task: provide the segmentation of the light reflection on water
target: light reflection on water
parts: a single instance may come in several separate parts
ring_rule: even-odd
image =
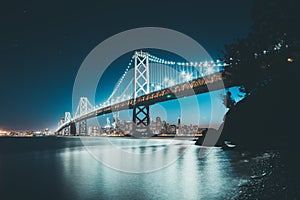
[[[142,173],[155,171],[163,168],[172,164],[183,154],[189,146],[193,145],[193,141],[182,140],[178,140],[152,139],[153,140],[145,139],[119,139],[115,138],[111,139],[106,138],[101,140],[101,145],[90,145],[91,138],[81,138],[83,143],[90,154],[97,160],[101,162],[105,165],[109,167],[120,171],[134,173]]]
[[[131,141],[127,143],[123,140],[115,139],[118,145],[123,144],[126,150],[130,151],[131,158],[125,158],[120,155],[118,151],[110,153],[108,147],[96,146],[89,147],[92,153],[101,153],[106,162],[111,159],[119,165],[133,167],[137,169],[143,168],[154,163],[164,164],[167,161],[174,158],[174,155],[181,156],[172,164],[159,170],[149,173],[135,174],[123,172],[104,166],[99,162],[91,157],[85,150],[78,150],[66,149],[61,155],[63,166],[64,180],[69,180],[68,184],[72,184],[76,191],[81,191],[80,197],[90,197],[95,198],[99,195],[102,197],[124,198],[167,199],[181,198],[188,199],[198,199],[202,197],[206,199],[219,197],[226,194],[230,189],[230,181],[228,184],[228,175],[230,178],[230,164],[224,155],[219,155],[221,150],[217,148],[201,149],[208,151],[207,156],[199,159],[198,155],[201,148],[184,143],[173,145],[162,145],[163,143],[170,144],[170,141],[166,141],[148,140],[147,142],[140,140]],[[160,152],[155,154],[150,152]]]
[[[5,176],[0,177],[1,181],[6,182],[6,189],[2,195],[8,195],[17,199],[18,195],[25,197],[30,196],[32,200],[36,198],[51,199],[70,199],[74,200],[79,199],[214,199],[227,198],[233,187],[236,187],[237,178],[233,176],[230,161],[226,153],[217,148],[204,149],[182,141],[172,144],[167,140],[147,140],[149,141],[137,140],[111,139],[116,144],[125,152],[131,152],[125,155],[130,157],[123,157],[122,153],[110,151],[110,147],[102,145],[103,138],[96,138],[92,145],[88,147],[90,152],[82,147],[70,147],[48,151],[42,151],[13,154],[5,156],[5,163],[1,163],[0,169],[4,168]],[[113,169],[104,165],[92,156],[91,152],[101,154],[102,158],[113,161],[113,164],[134,169],[148,169],[147,166],[160,166],[166,164],[176,156],[178,159],[168,166],[156,171],[147,173],[128,173]],[[14,194],[13,191],[7,188],[12,186],[21,188],[23,184],[26,184],[24,191],[21,189],[19,194]],[[210,151],[205,158],[199,158],[199,151]],[[23,179],[18,178],[25,172],[27,178]],[[37,188],[41,194],[37,194],[37,190],[28,188]],[[25,168],[29,170],[21,172],[20,170]]]

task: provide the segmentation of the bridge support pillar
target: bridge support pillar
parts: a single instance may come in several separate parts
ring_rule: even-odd
[[[87,130],[88,132],[87,127],[87,120],[83,120],[79,122],[79,135],[87,135],[88,134]]]
[[[62,130],[58,132],[57,131],[57,135],[63,135],[63,130]]]
[[[150,110],[148,105],[146,106],[134,106],[133,111],[133,136],[138,137],[149,137],[153,136],[150,129]]]
[[[70,127],[67,127],[63,129],[62,134],[62,135],[66,136],[64,135],[70,135]]]
[[[73,122],[71,123],[70,124],[70,135],[75,136],[76,134],[76,124],[77,123]]]

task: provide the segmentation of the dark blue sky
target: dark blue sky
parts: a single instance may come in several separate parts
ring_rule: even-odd
[[[66,111],[71,109],[73,83],[78,69],[85,56],[97,45],[108,37],[128,29],[149,26],[164,27],[176,30],[188,35],[198,41],[216,59],[219,50],[223,48],[224,44],[229,43],[238,37],[242,37],[250,31],[251,25],[250,11],[252,4],[251,0],[238,1],[240,0],[178,1],[118,1],[10,1],[2,2],[0,9],[1,34],[0,41],[0,89],[1,93],[0,104],[0,128],[11,129],[42,129],[47,127],[51,128],[55,127],[59,118]]]

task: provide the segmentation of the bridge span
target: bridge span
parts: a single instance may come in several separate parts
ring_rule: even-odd
[[[133,57],[123,75],[120,79],[108,100],[102,104],[93,107],[86,97],[81,97],[74,117],[71,117],[71,112],[66,112],[64,117],[59,123],[56,133],[63,133],[67,131],[72,135],[78,135],[76,129],[76,123],[79,123],[79,134],[84,134],[87,130],[87,119],[92,118],[106,114],[124,110],[133,109],[133,117],[134,131],[142,135],[149,131],[150,117],[150,106],[156,103],[172,100],[213,91],[231,87],[237,85],[223,76],[223,70],[226,64],[219,61],[215,62],[208,62],[192,63],[167,61],[141,51],[142,52],[135,52]],[[133,72],[129,75],[130,65],[134,62]],[[152,70],[149,63],[153,62],[155,65]]]

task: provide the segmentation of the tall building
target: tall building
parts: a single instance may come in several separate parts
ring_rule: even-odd
[[[156,117],[156,123],[161,123],[161,119],[158,115],[158,117]]]
[[[160,134],[163,127],[163,124],[160,117],[158,116],[156,117],[155,128],[154,129],[156,130],[152,131],[156,134]]]

